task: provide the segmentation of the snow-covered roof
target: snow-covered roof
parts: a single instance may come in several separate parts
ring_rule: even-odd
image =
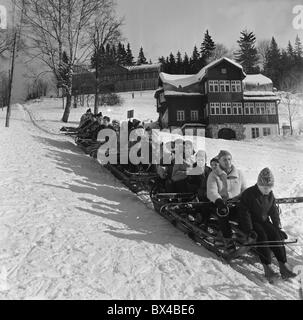
[[[174,75],[161,72],[160,75],[159,75],[162,82],[165,83],[169,84],[178,88],[181,87],[183,88],[189,86],[198,82],[196,75]]]
[[[135,66],[123,66],[130,71],[144,70],[153,69],[157,69],[161,68],[161,64],[159,63],[155,64],[146,64]]]
[[[166,96],[202,96],[202,94],[201,93],[193,92],[187,92],[171,91],[165,91],[164,94]]]
[[[201,81],[206,75],[209,69],[222,62],[222,61],[226,61],[232,64],[241,70],[244,76],[246,75],[243,70],[243,68],[241,65],[234,61],[226,57],[222,57],[222,58],[215,60],[210,63],[199,71],[197,75],[198,81]]]
[[[216,60],[210,63],[199,71],[197,74],[189,75],[175,75],[169,74],[162,72],[160,74],[160,78],[163,83],[166,83],[174,86],[178,88],[180,87],[182,88],[198,83],[206,76],[209,69],[215,66],[223,61],[226,61],[232,64],[241,70],[244,76],[246,76],[241,65],[234,61],[228,58],[224,57],[221,58]]]
[[[244,96],[253,96],[251,97],[258,96],[276,96],[276,94],[274,92],[270,91],[244,91]]]
[[[261,74],[249,74],[251,75],[247,75],[245,79],[243,80],[243,84],[246,85],[257,86],[272,85],[273,83],[271,79]]]

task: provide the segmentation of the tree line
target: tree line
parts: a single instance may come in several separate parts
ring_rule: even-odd
[[[88,1],[78,0],[13,0],[21,18],[15,23],[20,26],[22,41],[17,41],[27,47],[24,51],[36,61],[40,60],[54,76],[58,87],[64,91],[66,101],[62,121],[67,122],[69,117],[72,97],[72,80],[75,67],[88,62],[95,68],[95,112],[97,112],[98,85],[100,80],[100,74],[106,66],[113,64],[126,65],[136,65],[152,63],[147,61],[142,46],[135,60],[130,44],[124,45],[121,28],[123,24],[123,19],[116,16],[116,0],[92,0]],[[228,49],[222,44],[214,41],[207,29],[200,45],[194,47],[190,57],[186,53],[182,55],[180,49],[176,55],[170,53],[168,57],[159,57],[159,61],[163,66],[164,72],[175,74],[191,74],[196,73],[210,62],[223,56],[231,58],[240,63],[247,74],[260,72],[273,80],[275,87],[281,90],[299,90],[302,82],[303,66],[303,51],[301,41],[298,36],[293,45],[290,41],[287,48],[280,48],[274,38],[270,40],[256,42],[256,37],[253,32],[246,30],[241,31],[237,50]],[[9,36],[9,41],[0,42],[0,55],[3,45],[11,42]],[[6,47],[10,52],[10,44]]]
[[[186,52],[182,55],[179,50],[175,55],[171,52],[167,57],[162,56],[157,60],[162,64],[164,72],[172,74],[194,74],[198,72],[205,66],[211,62],[224,56],[232,59],[241,64],[244,70],[248,74],[260,73],[270,78],[277,89],[285,91],[297,91],[302,88],[303,80],[303,45],[298,35],[293,45],[289,40],[287,48],[280,48],[273,36],[271,40],[262,40],[257,42],[256,36],[252,31],[244,30],[240,32],[240,37],[237,42],[238,46],[237,50],[232,51],[220,43],[216,43],[206,29],[203,40],[199,48],[195,45],[190,57]]]
[[[116,43],[107,43],[106,46],[101,45],[100,48],[92,53],[91,60],[91,66],[96,69],[98,65],[100,69],[108,66],[115,65],[126,66],[130,66],[146,64],[152,64],[151,60],[148,61],[144,53],[143,47],[140,47],[139,53],[137,58],[135,61],[131,47],[129,42],[126,46],[121,42]]]

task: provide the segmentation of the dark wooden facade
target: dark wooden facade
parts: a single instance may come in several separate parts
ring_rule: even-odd
[[[162,68],[160,64],[155,64],[151,65],[144,65],[127,67],[121,66],[116,66],[108,67],[99,75],[98,86],[98,92],[123,92],[132,91],[155,90],[158,86],[159,72],[160,74]],[[96,90],[96,84],[95,71],[84,67],[78,67],[73,77],[73,95],[94,94]]]
[[[266,133],[277,133],[279,122],[277,103],[278,99],[273,92],[268,91],[272,86],[272,82],[267,78],[261,75],[257,75],[256,79],[260,79],[260,83],[256,84],[255,88],[250,84],[251,92],[244,92],[245,88],[245,79],[248,79],[241,66],[231,60],[226,58],[222,58],[210,64],[201,70],[197,75],[187,76],[176,76],[164,74],[160,74],[159,83],[159,88],[155,94],[159,115],[160,125],[164,128],[170,128],[181,127],[185,124],[195,124],[204,126],[210,137],[218,137],[218,132],[222,129],[235,130],[235,135],[237,139],[250,138],[252,131],[256,132],[263,131]],[[197,111],[199,115],[195,114],[191,113]],[[166,120],[161,123],[164,116]]]

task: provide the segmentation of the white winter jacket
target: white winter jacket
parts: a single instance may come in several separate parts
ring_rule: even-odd
[[[217,173],[213,171],[209,174],[207,182],[207,197],[211,202],[215,202],[218,198],[222,198],[224,200],[230,199],[239,196],[246,188],[246,183],[243,175],[241,171],[232,166],[232,171],[228,174],[224,172]]]

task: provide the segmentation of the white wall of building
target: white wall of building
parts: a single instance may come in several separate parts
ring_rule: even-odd
[[[245,131],[244,133],[246,137],[246,139],[251,139],[253,138],[252,133],[252,128],[259,128],[259,137],[263,137],[264,136],[263,132],[263,128],[270,128],[270,135],[277,135],[279,134],[278,125],[276,124],[261,124],[257,123],[259,124],[246,124],[244,125]]]

